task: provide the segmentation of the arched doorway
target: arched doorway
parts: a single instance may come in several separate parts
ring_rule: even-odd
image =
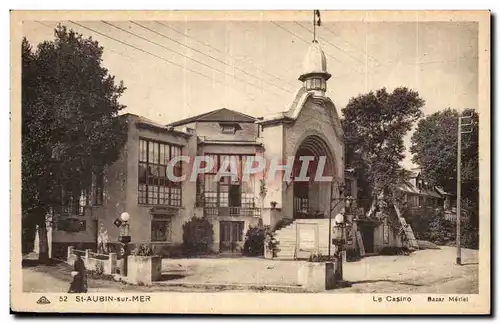
[[[317,135],[310,135],[305,138],[299,146],[295,155],[294,167],[292,175],[293,179],[293,210],[294,218],[304,219],[305,218],[323,218],[328,216],[330,205],[330,186],[331,182],[325,181],[320,177],[333,177],[335,174],[334,162],[332,153],[325,141]],[[306,174],[300,174],[302,167],[306,162],[300,157],[309,157],[309,163]],[[319,163],[322,156],[324,160],[324,164]]]

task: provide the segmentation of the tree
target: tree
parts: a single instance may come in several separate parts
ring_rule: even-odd
[[[456,192],[457,184],[458,119],[460,115],[465,116],[471,116],[472,126],[463,126],[464,131],[469,129],[472,133],[462,134],[461,170],[462,190],[461,206],[465,222],[463,226],[462,239],[466,247],[477,248],[479,240],[479,145],[478,137],[479,125],[479,115],[472,109],[467,109],[461,114],[455,110],[449,108],[430,115],[419,121],[416,130],[411,139],[410,153],[413,153],[412,161],[420,166],[423,180],[434,186],[440,186],[448,192]]]
[[[412,161],[421,167],[423,180],[434,186],[441,186],[447,191],[452,192],[456,192],[457,171],[458,123],[458,119],[460,115],[457,111],[448,108],[430,115],[418,122],[416,130],[411,139],[411,143],[410,152],[413,154]],[[469,196],[478,191],[478,128],[479,116],[473,109],[468,109],[463,112],[462,116],[468,116],[472,115],[472,127],[466,127],[473,131],[469,134],[462,134],[462,164],[461,168],[464,193],[464,197]]]
[[[373,214],[378,198],[383,196],[392,199],[396,198],[396,186],[408,175],[399,164],[404,157],[405,148],[403,138],[412,127],[415,121],[422,116],[421,108],[425,102],[420,98],[418,93],[405,87],[397,87],[391,94],[385,88],[350,99],[347,105],[342,111],[344,117],[343,125],[347,150],[346,159],[350,167],[353,167],[363,174],[363,179],[368,187],[367,190],[372,202],[368,215]]]
[[[81,192],[91,186],[92,176],[117,159],[126,139],[126,124],[124,119],[117,118],[118,114],[125,107],[117,101],[126,89],[121,81],[117,86],[114,79],[102,65],[103,48],[91,38],[86,38],[63,26],[58,26],[54,33],[56,39],[40,43],[35,52],[26,38],[22,43],[22,207],[23,233],[38,226],[40,245],[40,261],[48,261],[46,218],[48,214],[57,214],[64,203],[65,197],[80,197]],[[31,236],[25,235],[22,240],[29,240]]]

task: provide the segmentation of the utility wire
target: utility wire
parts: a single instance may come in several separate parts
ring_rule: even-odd
[[[322,26],[322,28],[323,28],[335,36],[339,37],[348,45],[361,52],[363,52],[363,54],[368,56],[371,59],[377,63],[377,64],[382,65],[382,63],[377,59],[363,50],[358,47],[353,45],[344,38],[337,33],[334,32],[330,29],[325,26]]]
[[[171,49],[161,44],[157,43],[139,35],[108,22],[102,21],[104,23],[117,29],[148,42],[155,45],[163,48],[168,51],[172,52],[176,54],[184,57],[199,64],[209,68],[216,71],[220,73],[231,77],[243,83],[245,83],[255,88],[260,91],[262,91],[262,88],[255,85],[235,76],[227,73],[221,70],[211,66],[203,62],[193,58],[187,56],[181,53]],[[292,92],[286,91],[290,93]]]
[[[69,22],[78,26],[85,29],[117,42],[132,48],[166,62],[170,64],[174,65],[182,69],[185,69],[202,76],[213,82],[216,82],[225,86],[227,86],[225,83],[195,70],[189,68],[170,60],[152,53],[130,44],[98,31],[70,20]],[[255,100],[247,96],[253,103]],[[236,91],[241,91],[240,89]]]
[[[161,25],[179,34],[192,40],[209,48],[222,54],[232,58],[235,60],[243,61],[243,60],[236,58],[229,53],[220,50],[206,43],[204,43],[187,34],[160,22],[161,21],[155,21],[156,23]],[[249,62],[244,61],[244,64],[247,64],[251,66],[261,72],[265,74],[289,85],[293,87],[295,87],[295,85],[275,75],[268,72]]]
[[[208,54],[198,50],[185,44],[165,35],[154,30],[150,28],[133,21],[129,21],[132,23],[153,33],[174,42],[198,53],[206,56],[218,62],[235,69],[249,76],[254,78],[265,82],[277,88],[289,93],[293,93],[291,91],[283,88],[271,82],[249,73],[234,66],[232,66],[224,61],[221,60]]]
[[[126,59],[127,60],[133,61],[137,61],[137,59],[124,55],[121,53],[108,47],[107,49],[106,47],[106,51],[110,51]],[[42,21],[33,21],[52,30],[54,30],[54,27],[51,26],[41,22]]]
[[[273,21],[269,21],[273,24],[279,28],[283,30],[292,35],[303,42],[309,45],[311,43],[297,35],[291,31],[280,25]]]
[[[341,51],[350,57],[357,61],[361,63],[365,63],[351,54],[345,51],[341,48],[336,45],[331,43],[325,39],[321,37],[322,38],[318,37],[318,38],[323,40],[324,42],[337,49]],[[309,32],[311,32],[311,30],[296,21],[293,22],[305,30]]]
[[[308,45],[310,45],[310,42],[309,42],[288,29],[280,25],[273,21],[269,21],[273,24],[283,30],[292,35],[303,42]],[[342,63],[341,61],[336,58],[332,56],[327,54],[328,56],[334,60],[338,61]]]

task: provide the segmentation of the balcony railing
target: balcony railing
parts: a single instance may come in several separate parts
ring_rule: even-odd
[[[261,216],[261,208],[241,207],[204,207],[204,212],[205,216]]]

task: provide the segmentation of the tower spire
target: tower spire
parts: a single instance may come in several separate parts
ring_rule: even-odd
[[[320,11],[318,10],[314,10],[313,13],[313,43],[317,42],[316,39],[316,26],[321,26],[321,20]]]
[[[303,86],[308,92],[312,92],[317,96],[324,97],[326,92],[327,80],[332,76],[327,70],[326,57],[317,40],[316,39],[316,26],[321,26],[321,19],[319,10],[313,10],[313,40],[306,55],[304,62],[304,69],[302,74],[300,75],[299,80],[303,82]]]

